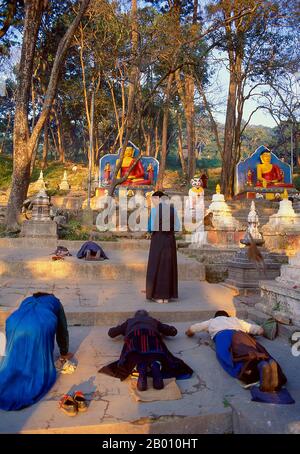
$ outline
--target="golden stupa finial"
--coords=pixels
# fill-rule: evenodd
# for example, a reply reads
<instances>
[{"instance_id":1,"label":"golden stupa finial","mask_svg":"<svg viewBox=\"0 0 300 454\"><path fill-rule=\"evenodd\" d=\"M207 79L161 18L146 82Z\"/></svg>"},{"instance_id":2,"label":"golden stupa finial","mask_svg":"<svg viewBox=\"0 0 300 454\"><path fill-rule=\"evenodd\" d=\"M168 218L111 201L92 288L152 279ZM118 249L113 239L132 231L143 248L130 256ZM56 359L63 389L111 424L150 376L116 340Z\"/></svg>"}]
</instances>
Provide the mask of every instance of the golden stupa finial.
<instances>
[{"instance_id":1,"label":"golden stupa finial","mask_svg":"<svg viewBox=\"0 0 300 454\"><path fill-rule=\"evenodd\" d=\"M217 184L216 187L216 194L220 194L221 193L221 189L220 184Z\"/></svg>"},{"instance_id":2,"label":"golden stupa finial","mask_svg":"<svg viewBox=\"0 0 300 454\"><path fill-rule=\"evenodd\" d=\"M282 197L284 199L288 199L288 192L286 188L285 187Z\"/></svg>"}]
</instances>

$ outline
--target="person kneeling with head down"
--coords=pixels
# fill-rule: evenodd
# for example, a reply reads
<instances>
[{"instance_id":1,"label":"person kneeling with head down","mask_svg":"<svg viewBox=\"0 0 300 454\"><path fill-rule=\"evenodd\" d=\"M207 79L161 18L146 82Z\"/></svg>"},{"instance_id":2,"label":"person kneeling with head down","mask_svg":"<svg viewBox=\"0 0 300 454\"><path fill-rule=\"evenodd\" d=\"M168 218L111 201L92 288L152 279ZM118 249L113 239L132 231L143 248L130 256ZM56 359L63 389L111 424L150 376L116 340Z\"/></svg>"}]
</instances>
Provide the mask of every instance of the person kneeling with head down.
<instances>
[{"instance_id":1,"label":"person kneeling with head down","mask_svg":"<svg viewBox=\"0 0 300 454\"><path fill-rule=\"evenodd\" d=\"M281 388L287 381L287 380L278 362L274 360L264 347L251 335L263 335L263 328L255 324L249 323L236 317L230 317L226 311L217 311L213 319L192 325L186 332L186 336L192 337L196 332L207 331L215 342L217 358L225 371L233 377L238 379L250 387L253 400L262 402L273 403L294 403L287 390ZM253 386L259 382L259 387Z\"/></svg>"},{"instance_id":2,"label":"person kneeling with head down","mask_svg":"<svg viewBox=\"0 0 300 454\"><path fill-rule=\"evenodd\" d=\"M175 327L165 324L149 316L148 312L144 310L138 310L135 314L133 318L127 319L124 323L109 330L108 335L113 338L119 335L124 335L124 345L119 360L101 368L99 372L125 380L133 371L136 367L139 375L137 385L138 391L145 391L147 388L147 375L150 374L153 379L153 388L160 389L164 388L163 378L168 378L172 377L181 378L189 378L193 373L192 369L188 366L180 359L175 357L167 348L162 339L162 335L171 336L176 336L177 330Z\"/></svg>"},{"instance_id":3,"label":"person kneeling with head down","mask_svg":"<svg viewBox=\"0 0 300 454\"><path fill-rule=\"evenodd\" d=\"M73 355L68 352L69 344L69 338L66 319L63 307L59 300L52 294L38 292L23 300L19 308L9 316L6 322L6 354L0 364L0 410L19 410L38 402L52 387L56 380L56 370L53 357L55 336L60 350L61 360L70 359Z\"/></svg>"}]
</instances>

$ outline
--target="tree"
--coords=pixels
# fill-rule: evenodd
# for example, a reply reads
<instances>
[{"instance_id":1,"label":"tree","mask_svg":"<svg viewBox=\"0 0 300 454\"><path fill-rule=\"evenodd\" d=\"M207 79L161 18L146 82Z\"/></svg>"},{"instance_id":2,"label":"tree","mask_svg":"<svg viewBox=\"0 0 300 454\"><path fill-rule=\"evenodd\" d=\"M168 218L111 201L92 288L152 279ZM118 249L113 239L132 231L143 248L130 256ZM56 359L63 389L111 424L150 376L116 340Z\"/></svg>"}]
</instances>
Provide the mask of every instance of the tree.
<instances>
[{"instance_id":1,"label":"tree","mask_svg":"<svg viewBox=\"0 0 300 454\"><path fill-rule=\"evenodd\" d=\"M232 1L226 0L221 0L210 4L209 9L211 16L223 21L223 27L216 33L217 47L227 55L229 75L229 82L226 113L224 145L222 155L222 169L221 180L222 192L229 198L233 196L235 167L240 158L242 134L249 121L242 125L245 102L252 96L256 95L255 89L266 83L265 76L272 71L279 71L283 64L282 56L287 54L293 40L290 31L290 23L285 4L275 1L237 0Z\"/></svg>"},{"instance_id":2,"label":"tree","mask_svg":"<svg viewBox=\"0 0 300 454\"><path fill-rule=\"evenodd\" d=\"M11 189L8 203L7 218L7 228L10 230L19 230L18 218L23 202L26 197L29 184L30 172L30 167L33 153L45 123L47 120L55 97L61 71L70 44L74 34L83 16L89 5L90 0L83 0L80 5L78 12L60 42L56 54L43 104L41 112L32 132L29 127L28 113L34 61L37 39L43 15L47 6L48 1L31 0L25 1L25 18L21 57L18 78L18 83L14 124L14 136L13 173Z\"/></svg>"}]
</instances>

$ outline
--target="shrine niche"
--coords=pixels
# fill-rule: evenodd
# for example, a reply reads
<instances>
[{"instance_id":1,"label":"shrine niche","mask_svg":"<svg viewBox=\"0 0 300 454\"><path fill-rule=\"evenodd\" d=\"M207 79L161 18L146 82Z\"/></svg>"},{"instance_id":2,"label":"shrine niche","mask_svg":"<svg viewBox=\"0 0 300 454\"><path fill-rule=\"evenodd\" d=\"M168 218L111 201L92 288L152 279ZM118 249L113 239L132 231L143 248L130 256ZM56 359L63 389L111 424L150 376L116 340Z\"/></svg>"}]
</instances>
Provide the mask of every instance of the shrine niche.
<instances>
[{"instance_id":1,"label":"shrine niche","mask_svg":"<svg viewBox=\"0 0 300 454\"><path fill-rule=\"evenodd\" d=\"M267 199L272 200L274 199L286 189L290 192L296 192L292 180L292 174L290 165L282 161L272 152L266 146L259 146L251 156L239 162L236 167L236 172L235 193L238 198L244 198L254 199L262 196Z\"/></svg>"},{"instance_id":2,"label":"shrine niche","mask_svg":"<svg viewBox=\"0 0 300 454\"><path fill-rule=\"evenodd\" d=\"M131 187L129 188L139 187L139 189L147 188L149 191L149 188L155 186L158 175L159 163L157 159L147 156L142 156L136 163L125 181L119 186ZM117 154L107 154L100 159L99 168L99 187L108 187L111 183L114 174L115 168L120 158L121 149L120 147ZM125 176L134 160L140 153L138 148L133 143L129 141L125 151L120 170L119 169L118 178Z\"/></svg>"}]
</instances>

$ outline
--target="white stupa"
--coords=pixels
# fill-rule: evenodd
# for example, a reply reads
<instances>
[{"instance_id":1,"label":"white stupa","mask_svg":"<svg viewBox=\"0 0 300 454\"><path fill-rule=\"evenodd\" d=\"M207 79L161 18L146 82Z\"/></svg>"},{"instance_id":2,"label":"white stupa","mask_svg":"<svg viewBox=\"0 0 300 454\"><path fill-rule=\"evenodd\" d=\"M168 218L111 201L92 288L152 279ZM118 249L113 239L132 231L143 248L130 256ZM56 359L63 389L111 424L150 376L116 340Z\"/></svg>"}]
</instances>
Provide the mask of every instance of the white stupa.
<instances>
[{"instance_id":1,"label":"white stupa","mask_svg":"<svg viewBox=\"0 0 300 454\"><path fill-rule=\"evenodd\" d=\"M41 169L40 174L38 180L36 181L34 185L36 190L40 191L41 190L45 190L46 188L46 187L43 175L43 171Z\"/></svg>"},{"instance_id":2,"label":"white stupa","mask_svg":"<svg viewBox=\"0 0 300 454\"><path fill-rule=\"evenodd\" d=\"M239 229L239 223L233 216L230 208L225 201L225 197L221 192L220 186L218 183L216 187L216 192L212 198L212 202L209 206L207 213L213 212L213 218L212 222L214 226L217 230L235 230Z\"/></svg>"},{"instance_id":3,"label":"white stupa","mask_svg":"<svg viewBox=\"0 0 300 454\"><path fill-rule=\"evenodd\" d=\"M65 169L63 176L63 178L59 186L60 190L64 190L66 191L70 190L70 186L67 179L67 173Z\"/></svg>"},{"instance_id":4,"label":"white stupa","mask_svg":"<svg viewBox=\"0 0 300 454\"><path fill-rule=\"evenodd\" d=\"M269 221L263 228L263 232L275 232L282 233L294 231L300 231L300 214L296 213L293 207L292 201L288 200L288 193L285 188L283 195L283 200L279 204L279 208L278 212L270 216Z\"/></svg>"}]
</instances>

